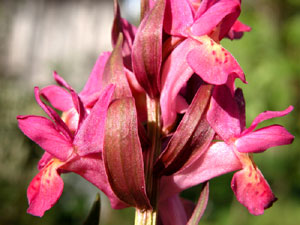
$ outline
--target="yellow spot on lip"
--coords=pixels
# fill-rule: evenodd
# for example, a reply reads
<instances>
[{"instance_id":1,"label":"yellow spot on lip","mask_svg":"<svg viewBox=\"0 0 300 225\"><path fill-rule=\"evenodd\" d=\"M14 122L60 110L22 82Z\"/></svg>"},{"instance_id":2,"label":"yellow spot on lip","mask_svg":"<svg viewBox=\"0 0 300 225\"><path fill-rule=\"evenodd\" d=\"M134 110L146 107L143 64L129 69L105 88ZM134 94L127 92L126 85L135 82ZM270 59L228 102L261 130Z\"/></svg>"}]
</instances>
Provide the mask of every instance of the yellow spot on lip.
<instances>
[{"instance_id":1,"label":"yellow spot on lip","mask_svg":"<svg viewBox=\"0 0 300 225\"><path fill-rule=\"evenodd\" d=\"M43 180L47 182L47 184L49 184L52 176L52 175L57 172L55 170L60 166L65 163L56 158L52 158L44 168L43 174L42 177L43 175Z\"/></svg>"},{"instance_id":2,"label":"yellow spot on lip","mask_svg":"<svg viewBox=\"0 0 300 225\"><path fill-rule=\"evenodd\" d=\"M190 36L205 46L208 52L212 53L210 54L209 54L212 58L213 62L218 65L226 64L229 62L230 58L229 59L229 54L226 49L224 49L221 45L217 43L207 35L206 35L198 37L199 36Z\"/></svg>"}]
</instances>

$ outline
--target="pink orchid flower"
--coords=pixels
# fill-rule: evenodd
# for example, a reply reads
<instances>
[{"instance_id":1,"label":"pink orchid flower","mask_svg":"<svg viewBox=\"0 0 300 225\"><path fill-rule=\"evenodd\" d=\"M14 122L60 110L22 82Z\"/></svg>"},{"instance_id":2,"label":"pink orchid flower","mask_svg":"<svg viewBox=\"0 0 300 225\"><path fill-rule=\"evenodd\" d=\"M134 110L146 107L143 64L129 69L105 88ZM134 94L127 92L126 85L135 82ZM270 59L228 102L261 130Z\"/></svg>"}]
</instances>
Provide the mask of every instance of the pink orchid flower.
<instances>
[{"instance_id":1,"label":"pink orchid flower","mask_svg":"<svg viewBox=\"0 0 300 225\"><path fill-rule=\"evenodd\" d=\"M285 128L279 125L273 125L255 130L258 124L265 120L286 115L293 109L292 106L283 111L267 111L262 113L254 120L249 128L245 129L245 119L244 102L239 89L236 92L235 98L233 97L229 88L225 85L215 88L207 116L207 120L218 135L225 142L212 142L208 149L196 160L171 176L163 177L163 185L161 193L164 193L166 198L170 197L188 188L223 174L238 170L234 175L232 181L231 186L239 202L243 204L252 214L257 215L263 214L264 210L272 205L276 199L269 185L254 162L251 155L253 153L259 153L276 146L290 144L294 138Z\"/></svg>"},{"instance_id":2,"label":"pink orchid flower","mask_svg":"<svg viewBox=\"0 0 300 225\"><path fill-rule=\"evenodd\" d=\"M113 208L119 208L125 205L115 196L108 183L101 154L103 146L104 134L104 128L108 106L115 87L111 84L101 93L97 101L89 114L80 123L74 135L71 131L54 110L41 101L39 88L35 87L35 96L38 103L41 107L51 119L39 116L30 115L17 117L20 128L26 136L41 146L46 151L39 163L38 167L40 171L31 182L28 188L27 193L29 204L28 213L38 216L43 216L44 212L49 209L56 203L63 191L63 182L60 176L61 173L70 172L74 172L85 178L104 192L109 198ZM81 105L80 99L78 99Z\"/></svg>"},{"instance_id":3,"label":"pink orchid flower","mask_svg":"<svg viewBox=\"0 0 300 225\"><path fill-rule=\"evenodd\" d=\"M162 116L165 130L172 126L175 120L178 109L187 109L187 104L178 93L194 72L201 77L204 81L210 84L220 85L224 84L229 80L233 80L239 78L246 83L244 74L238 63L230 53L219 44L219 41L229 33L232 37L236 33L250 30L247 26L243 26L236 20L240 13L240 0L222 0L218 1L210 0L199 1L179 0L167 0L164 23L164 28L165 32L171 35L170 40L165 42L164 49L173 48L168 45L176 46L166 59L162 71L162 87L161 94Z\"/></svg>"},{"instance_id":4,"label":"pink orchid flower","mask_svg":"<svg viewBox=\"0 0 300 225\"><path fill-rule=\"evenodd\" d=\"M231 94L228 87L222 86L215 89L211 103L211 107L208 113L208 121L217 133L224 141L222 144L224 148L228 148L235 153L242 166L242 170L235 173L231 182L231 186L239 202L245 206L251 214L258 215L263 214L264 210L272 205L276 199L270 187L260 171L255 164L252 158L252 153L259 153L276 146L291 144L294 138L285 128L279 125L273 125L255 130L259 123L265 120L286 115L292 111L292 105L283 111L267 111L262 113L256 117L249 128L245 129L245 120L244 101L241 93L238 89L234 99Z\"/></svg>"}]
</instances>

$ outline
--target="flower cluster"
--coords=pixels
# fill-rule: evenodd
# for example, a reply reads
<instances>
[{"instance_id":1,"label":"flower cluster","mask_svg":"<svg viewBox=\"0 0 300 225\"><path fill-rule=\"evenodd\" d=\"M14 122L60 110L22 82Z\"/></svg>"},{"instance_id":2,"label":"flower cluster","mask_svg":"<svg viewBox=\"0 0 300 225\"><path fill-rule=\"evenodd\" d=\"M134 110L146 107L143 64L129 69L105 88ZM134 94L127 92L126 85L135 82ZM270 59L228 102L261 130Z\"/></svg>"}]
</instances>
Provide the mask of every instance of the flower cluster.
<instances>
[{"instance_id":1,"label":"flower cluster","mask_svg":"<svg viewBox=\"0 0 300 225\"><path fill-rule=\"evenodd\" d=\"M29 185L27 193L29 204L28 213L41 216L56 203L63 191L63 183L60 173L75 172L107 194L113 208L117 209L133 206L141 213L158 211L159 219L162 224L197 224L207 203L208 193L208 181L217 176L234 171L231 187L238 201L246 207L251 214L261 215L276 199L270 187L253 160L252 153L259 153L276 146L290 144L294 138L285 128L279 125L273 125L257 129L258 124L265 120L286 115L293 110L291 106L282 111L266 111L257 116L247 129L245 122L245 105L242 90L235 87L235 78L247 83L243 71L234 57L219 42L224 38L237 39L251 29L237 20L241 12L240 0L141 0L141 23L137 28L121 17L118 1L115 1L115 15L112 31L113 51L104 53L100 55L83 90L79 94L61 77L54 71L54 78L58 85L52 85L41 89L35 88L36 101L50 118L31 115L17 117L22 132L46 151L38 164L39 172ZM201 183L206 184L196 206L180 198L179 194L184 190Z\"/></svg>"}]
</instances>

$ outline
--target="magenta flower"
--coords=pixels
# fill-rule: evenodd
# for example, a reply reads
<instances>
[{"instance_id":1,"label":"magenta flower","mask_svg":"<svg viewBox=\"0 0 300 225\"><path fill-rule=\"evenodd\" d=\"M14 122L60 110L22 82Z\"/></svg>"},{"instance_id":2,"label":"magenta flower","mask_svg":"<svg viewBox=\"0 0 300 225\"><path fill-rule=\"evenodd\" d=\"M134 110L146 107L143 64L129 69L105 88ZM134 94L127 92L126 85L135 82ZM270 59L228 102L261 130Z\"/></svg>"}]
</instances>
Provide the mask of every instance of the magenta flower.
<instances>
[{"instance_id":1,"label":"magenta flower","mask_svg":"<svg viewBox=\"0 0 300 225\"><path fill-rule=\"evenodd\" d=\"M219 44L219 41L229 33L229 36L233 36L235 32L241 32L250 29L236 22L240 12L240 1L236 0L223 0L219 1L209 0L201 1L200 5L196 4L200 1L176 0L167 0L164 22L164 28L165 32L171 35L170 40L165 42L164 49L174 49L170 53L165 62L162 71L162 87L161 94L162 116L165 130L169 129L175 121L177 112L181 109L186 108L187 105L178 93L194 72L204 81L210 84L221 85L227 82L233 82L235 78L239 78L246 83L244 74L238 63L230 53Z\"/></svg>"},{"instance_id":2,"label":"magenta flower","mask_svg":"<svg viewBox=\"0 0 300 225\"><path fill-rule=\"evenodd\" d=\"M38 144L46 151L39 163L39 169L40 171L30 184L27 191L27 195L29 203L28 213L38 216L43 216L44 212L52 207L61 195L63 188L63 182L60 176L61 173L70 172L74 172L82 176L103 191L111 200L112 207L117 208L122 207L123 203L118 199L112 191L108 183L102 159L101 152L103 147L104 131L107 109L114 90L114 86L110 86L102 92L90 113L79 125L78 130L73 135L67 126L53 109L43 103L40 98L40 92L38 88L35 88L35 95L38 103L51 119L39 116L18 116L19 127L29 138ZM80 105L80 99L78 98Z\"/></svg>"},{"instance_id":3,"label":"magenta flower","mask_svg":"<svg viewBox=\"0 0 300 225\"><path fill-rule=\"evenodd\" d=\"M208 122L218 135L225 142L212 142L207 149L198 153L198 158L187 165L171 176L163 178L163 187L162 192L167 198L188 188L223 174L237 170L240 170L234 174L232 181L231 186L239 202L246 206L250 213L257 215L262 214L266 208L270 207L276 199L267 182L253 161L251 154L263 152L269 148L292 143L294 137L283 127L279 125L273 125L253 131L259 123L265 120L286 115L294 108L290 107L283 111L267 111L261 114L254 120L249 128L245 130L245 119L244 102L239 89L236 92L235 99L231 94L230 90L226 85L215 87L207 116Z\"/></svg>"},{"instance_id":4,"label":"magenta flower","mask_svg":"<svg viewBox=\"0 0 300 225\"><path fill-rule=\"evenodd\" d=\"M241 10L241 0L141 0L141 24L137 28L121 17L118 1L114 0L115 14L112 31L112 39L113 51L104 53L99 57L85 86L79 94L61 77L54 71L54 78L59 86L51 85L40 90L35 87L35 96L38 103L50 118L30 115L17 117L20 129L32 140L46 150L38 166L40 171L29 185L27 193L29 204L28 212L34 215L41 216L56 203L63 191L63 182L60 173L75 172L104 192L108 197L113 208L136 207L136 224L156 224L156 217L163 225L197 225L208 203L209 190L209 180L226 173L236 171L232 178L231 187L239 202L245 206L254 215L262 214L276 199L269 185L253 161L252 154L262 152L273 147L292 143L294 137L281 125L273 125L255 130L259 123L272 118L286 115L293 110L291 106L283 111L267 111L259 115L247 129L245 123L245 105L241 90L235 87L236 77L246 83L244 72L233 56L219 44L223 38L237 39L251 29L237 20ZM181 191L203 182L203 188L196 205L179 197ZM54 108L62 112L61 117L40 99L42 95Z\"/></svg>"},{"instance_id":5,"label":"magenta flower","mask_svg":"<svg viewBox=\"0 0 300 225\"><path fill-rule=\"evenodd\" d=\"M291 144L294 138L285 128L279 125L273 125L255 130L255 129L260 122L276 117L280 117L288 114L293 109L292 105L283 111L267 111L262 113L256 117L249 128L245 130L245 120L244 101L238 89L236 92L236 101L231 95L229 89L225 86L220 86L215 89L212 100L210 109L208 113L208 121L219 136L224 140L223 144L224 148L230 147L242 164L242 169L234 174L232 181L231 186L239 202L248 208L249 212L255 215L263 214L264 210L272 205L276 199L271 190L267 182L255 164L252 159L251 153L259 153L276 146Z\"/></svg>"}]
</instances>

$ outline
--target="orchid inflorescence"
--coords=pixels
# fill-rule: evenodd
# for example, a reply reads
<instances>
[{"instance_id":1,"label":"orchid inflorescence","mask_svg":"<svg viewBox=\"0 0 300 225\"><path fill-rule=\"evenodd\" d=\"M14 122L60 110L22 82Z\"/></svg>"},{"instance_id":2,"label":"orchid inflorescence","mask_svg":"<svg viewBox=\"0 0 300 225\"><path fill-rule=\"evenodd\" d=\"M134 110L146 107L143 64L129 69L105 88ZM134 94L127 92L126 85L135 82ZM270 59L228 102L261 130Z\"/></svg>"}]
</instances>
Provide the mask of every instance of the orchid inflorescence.
<instances>
[{"instance_id":1,"label":"orchid inflorescence","mask_svg":"<svg viewBox=\"0 0 300 225\"><path fill-rule=\"evenodd\" d=\"M109 198L112 208L136 207L136 224L159 224L167 225L198 224L208 201L208 181L217 176L235 171L231 183L231 187L238 201L246 207L252 215L261 215L276 199L269 185L254 162L252 153L259 153L276 146L290 144L294 138L285 128L279 125L273 125L257 129L258 124L271 118L285 116L293 110L292 105L282 111L266 111L258 115L247 129L245 121L245 103L241 89L235 86L236 77L246 84L244 72L234 57L219 43L223 38L238 39L251 28L237 20L241 11L240 0L141 0L141 23L137 28L121 17L118 1L114 1L115 14L112 30L112 52L105 52L100 55L83 90L79 94L61 77L54 71L54 78L58 85L51 85L41 89L36 86L34 90L36 101L50 118L32 115L16 117L22 132L46 151L38 164L39 172L30 183L27 192L29 204L28 213L40 217L57 202L63 190L63 182L60 173L75 172L98 188ZM203 189L196 205L179 197L180 193L184 190L203 183Z\"/></svg>"}]
</instances>

